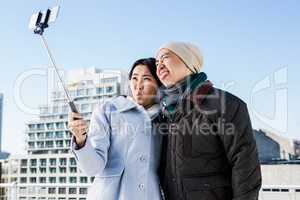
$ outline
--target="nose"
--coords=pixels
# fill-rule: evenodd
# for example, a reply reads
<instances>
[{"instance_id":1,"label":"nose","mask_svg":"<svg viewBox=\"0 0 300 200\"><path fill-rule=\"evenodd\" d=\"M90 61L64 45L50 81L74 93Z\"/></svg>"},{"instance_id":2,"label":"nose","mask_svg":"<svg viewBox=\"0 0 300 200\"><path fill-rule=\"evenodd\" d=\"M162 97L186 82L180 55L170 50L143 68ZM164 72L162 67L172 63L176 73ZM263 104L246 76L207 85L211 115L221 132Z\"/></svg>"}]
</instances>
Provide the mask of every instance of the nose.
<instances>
[{"instance_id":1,"label":"nose","mask_svg":"<svg viewBox=\"0 0 300 200\"><path fill-rule=\"evenodd\" d=\"M158 71L165 67L163 60L164 59L159 59L157 62L157 68L156 72L158 75Z\"/></svg>"},{"instance_id":2,"label":"nose","mask_svg":"<svg viewBox=\"0 0 300 200\"><path fill-rule=\"evenodd\" d=\"M163 59L156 59L156 62L157 68L160 68L163 63Z\"/></svg>"},{"instance_id":3,"label":"nose","mask_svg":"<svg viewBox=\"0 0 300 200\"><path fill-rule=\"evenodd\" d=\"M140 81L137 81L136 86L137 91L138 90L142 90L143 88L143 84L142 80L138 80Z\"/></svg>"}]
</instances>

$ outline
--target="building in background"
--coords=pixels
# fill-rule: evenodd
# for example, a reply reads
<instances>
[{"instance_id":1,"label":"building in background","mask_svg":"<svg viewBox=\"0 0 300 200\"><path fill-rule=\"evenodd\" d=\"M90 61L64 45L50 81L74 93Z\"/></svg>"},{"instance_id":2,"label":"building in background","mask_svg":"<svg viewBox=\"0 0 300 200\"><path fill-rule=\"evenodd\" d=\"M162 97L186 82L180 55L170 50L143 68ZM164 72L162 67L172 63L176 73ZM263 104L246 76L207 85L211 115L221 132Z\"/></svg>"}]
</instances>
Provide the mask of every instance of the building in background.
<instances>
[{"instance_id":1,"label":"building in background","mask_svg":"<svg viewBox=\"0 0 300 200\"><path fill-rule=\"evenodd\" d=\"M259 155L259 156L261 163L267 163L272 162L283 161L296 160L299 155L300 146L300 142L296 140L284 137L266 130L254 130L254 133L257 144Z\"/></svg>"},{"instance_id":2,"label":"building in background","mask_svg":"<svg viewBox=\"0 0 300 200\"><path fill-rule=\"evenodd\" d=\"M2 122L3 118L3 95L4 94L0 93L0 153L2 150L2 133L3 127L2 129L3 120Z\"/></svg>"},{"instance_id":3,"label":"building in background","mask_svg":"<svg viewBox=\"0 0 300 200\"><path fill-rule=\"evenodd\" d=\"M79 170L77 166L76 161L70 149L71 138L71 134L67 129L67 124L69 108L64 92L60 89L52 92L51 105L40 106L40 114L38 119L31 121L26 124L26 155L16 156L11 156L7 159L1 161L3 173L1 179L1 183L11 184L9 193L13 193L15 199L24 200L85 200L88 186L93 182L93 177L88 177ZM93 110L97 104L107 99L127 92L127 74L118 70L101 70L94 68L69 71L67 75L68 82L67 87L71 96L84 119L89 123L90 118ZM7 191L0 191L0 194L7 195Z\"/></svg>"},{"instance_id":4,"label":"building in background","mask_svg":"<svg viewBox=\"0 0 300 200\"><path fill-rule=\"evenodd\" d=\"M3 114L4 100L4 96L1 92L0 94L0 159L4 159L8 157L9 155L9 153L3 151L2 148L2 139L3 131L2 133L3 129Z\"/></svg>"}]
</instances>

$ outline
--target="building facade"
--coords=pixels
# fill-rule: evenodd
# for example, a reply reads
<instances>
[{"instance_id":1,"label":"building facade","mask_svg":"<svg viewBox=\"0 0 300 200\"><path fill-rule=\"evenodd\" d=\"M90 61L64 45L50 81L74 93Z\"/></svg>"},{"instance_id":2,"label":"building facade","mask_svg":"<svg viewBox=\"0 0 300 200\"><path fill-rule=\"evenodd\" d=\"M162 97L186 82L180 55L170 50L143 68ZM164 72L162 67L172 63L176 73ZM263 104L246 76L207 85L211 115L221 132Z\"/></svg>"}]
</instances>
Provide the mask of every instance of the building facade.
<instances>
[{"instance_id":1,"label":"building facade","mask_svg":"<svg viewBox=\"0 0 300 200\"><path fill-rule=\"evenodd\" d=\"M281 160L290 160L297 159L300 147L299 146L299 141L284 137L266 130L253 130L258 148L259 158L262 164L263 163Z\"/></svg>"},{"instance_id":2,"label":"building facade","mask_svg":"<svg viewBox=\"0 0 300 200\"><path fill-rule=\"evenodd\" d=\"M3 95L4 94L0 93L0 153L2 150L2 128L3 130L2 126L3 122L2 123L3 117Z\"/></svg>"}]
</instances>

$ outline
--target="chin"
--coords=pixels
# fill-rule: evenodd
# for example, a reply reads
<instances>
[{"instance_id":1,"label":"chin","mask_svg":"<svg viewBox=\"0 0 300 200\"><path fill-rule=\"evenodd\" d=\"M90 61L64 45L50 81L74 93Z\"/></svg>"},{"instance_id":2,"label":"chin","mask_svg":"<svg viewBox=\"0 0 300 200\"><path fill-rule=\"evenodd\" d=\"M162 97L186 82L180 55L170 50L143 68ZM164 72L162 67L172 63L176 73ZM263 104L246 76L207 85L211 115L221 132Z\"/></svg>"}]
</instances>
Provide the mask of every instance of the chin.
<instances>
[{"instance_id":1,"label":"chin","mask_svg":"<svg viewBox=\"0 0 300 200\"><path fill-rule=\"evenodd\" d=\"M138 104L143 106L144 102L142 99L137 99L136 101Z\"/></svg>"},{"instance_id":2,"label":"chin","mask_svg":"<svg viewBox=\"0 0 300 200\"><path fill-rule=\"evenodd\" d=\"M174 85L174 83L166 81L162 82L165 87L169 87L173 85Z\"/></svg>"}]
</instances>

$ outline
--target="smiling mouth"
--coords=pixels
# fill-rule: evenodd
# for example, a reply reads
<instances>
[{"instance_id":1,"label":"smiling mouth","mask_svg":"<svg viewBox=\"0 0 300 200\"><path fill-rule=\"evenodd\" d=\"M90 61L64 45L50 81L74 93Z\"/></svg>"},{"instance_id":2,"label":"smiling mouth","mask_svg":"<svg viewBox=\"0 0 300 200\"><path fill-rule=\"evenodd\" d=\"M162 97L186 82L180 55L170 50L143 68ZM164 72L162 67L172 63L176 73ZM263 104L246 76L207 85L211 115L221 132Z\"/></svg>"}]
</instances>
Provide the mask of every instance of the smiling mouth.
<instances>
[{"instance_id":1,"label":"smiling mouth","mask_svg":"<svg viewBox=\"0 0 300 200\"><path fill-rule=\"evenodd\" d=\"M164 79L169 73L170 72L166 69L161 69L163 70L160 70L158 74L160 79Z\"/></svg>"}]
</instances>

